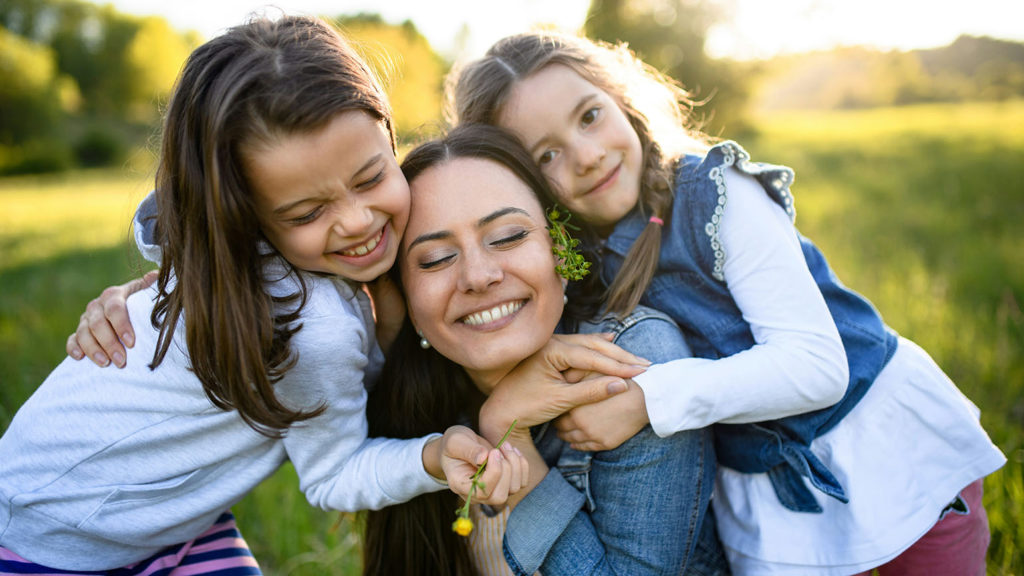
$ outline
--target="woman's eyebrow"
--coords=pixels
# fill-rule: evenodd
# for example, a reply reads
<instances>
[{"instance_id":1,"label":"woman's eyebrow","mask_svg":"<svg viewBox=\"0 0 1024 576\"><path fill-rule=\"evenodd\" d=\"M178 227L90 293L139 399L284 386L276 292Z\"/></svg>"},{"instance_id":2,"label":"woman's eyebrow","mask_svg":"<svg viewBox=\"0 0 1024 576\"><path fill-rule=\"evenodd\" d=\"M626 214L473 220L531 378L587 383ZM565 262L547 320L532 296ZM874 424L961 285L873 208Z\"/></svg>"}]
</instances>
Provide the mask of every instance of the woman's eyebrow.
<instances>
[{"instance_id":1,"label":"woman's eyebrow","mask_svg":"<svg viewBox=\"0 0 1024 576\"><path fill-rule=\"evenodd\" d=\"M430 241L443 239L451 237L452 233L449 231L440 231L436 232L433 232L420 235L410 243L406 251L410 251L418 244Z\"/></svg>"},{"instance_id":2,"label":"woman's eyebrow","mask_svg":"<svg viewBox=\"0 0 1024 576\"><path fill-rule=\"evenodd\" d=\"M478 227L481 227L503 216L510 214L521 214L527 216L531 216L526 210L515 207L507 207L497 210L482 218L478 222Z\"/></svg>"},{"instance_id":3,"label":"woman's eyebrow","mask_svg":"<svg viewBox=\"0 0 1024 576\"><path fill-rule=\"evenodd\" d=\"M531 215L526 210L515 207L506 207L495 211L481 218L477 222L477 227L482 227L504 216L511 214L520 214L528 217ZM410 251L417 245L425 242L449 238L452 236L452 232L445 230L422 234L413 239L406 250Z\"/></svg>"}]
</instances>

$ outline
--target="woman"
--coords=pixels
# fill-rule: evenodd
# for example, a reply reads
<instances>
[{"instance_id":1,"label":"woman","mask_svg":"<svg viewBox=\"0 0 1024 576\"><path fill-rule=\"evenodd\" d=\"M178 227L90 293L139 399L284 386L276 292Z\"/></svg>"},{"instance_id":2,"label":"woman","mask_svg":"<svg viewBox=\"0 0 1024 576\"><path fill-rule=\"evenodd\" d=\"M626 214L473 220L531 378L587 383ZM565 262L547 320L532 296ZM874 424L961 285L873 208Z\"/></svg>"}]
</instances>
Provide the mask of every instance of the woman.
<instances>
[{"instance_id":1,"label":"woman","mask_svg":"<svg viewBox=\"0 0 1024 576\"><path fill-rule=\"evenodd\" d=\"M649 426L615 450L590 454L573 450L558 439L548 422L566 409L550 402L543 387L503 386L502 381L550 339L562 316L566 281L558 275L539 197L552 198L545 180L517 141L495 128L468 125L412 151L402 164L412 195L410 218L399 256L396 279L406 288L408 319L388 355L389 360L368 406L372 435L409 436L459 423L471 425L496 444L514 420L518 421L506 441L530 463L524 485L501 511L472 507L477 529L464 541L447 529L458 503L453 493L438 493L368 515L366 573L406 573L432 565L438 573L517 574L641 574L680 573L695 562L715 566L716 541L712 524L704 521L714 474L712 443L707 429L658 439ZM643 307L621 321L610 318L587 321L593 314L567 314L566 322L582 332L611 331L620 347L655 362L689 351L677 327L663 315Z\"/></svg>"}]
</instances>

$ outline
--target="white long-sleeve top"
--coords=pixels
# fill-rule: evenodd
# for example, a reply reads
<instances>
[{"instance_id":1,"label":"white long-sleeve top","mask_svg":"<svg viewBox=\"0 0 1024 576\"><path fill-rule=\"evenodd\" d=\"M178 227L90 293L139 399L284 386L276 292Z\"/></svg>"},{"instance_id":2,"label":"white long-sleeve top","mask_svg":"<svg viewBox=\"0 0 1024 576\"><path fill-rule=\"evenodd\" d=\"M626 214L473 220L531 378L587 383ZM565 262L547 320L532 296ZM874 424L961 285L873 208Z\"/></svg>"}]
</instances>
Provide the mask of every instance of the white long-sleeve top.
<instances>
[{"instance_id":1,"label":"white long-sleeve top","mask_svg":"<svg viewBox=\"0 0 1024 576\"><path fill-rule=\"evenodd\" d=\"M809 272L790 218L774 203L753 178L731 168L725 171L725 182L730 194L719 231L720 241L727 256L723 271L726 283L757 343L752 348L722 359L689 358L656 365L634 379L643 390L652 427L662 437L681 430L701 428L717 422L737 424L781 418L830 406L842 398L849 381L848 365L841 339L822 295Z\"/></svg>"},{"instance_id":2,"label":"white long-sleeve top","mask_svg":"<svg viewBox=\"0 0 1024 576\"><path fill-rule=\"evenodd\" d=\"M746 474L719 466L713 507L720 536L734 574L815 575L841 576L861 572L890 561L928 531L962 488L1003 466L1005 458L979 425L978 411L922 349L901 337L894 355L863 398L837 426L811 443L811 450L840 482L850 499L846 504L813 491L824 511L820 514L792 512L782 507L766 474ZM804 261L791 220L754 179L728 167L725 171L727 200L718 232L725 256L724 278L754 337L755 347L723 359L683 359L652 367L635 379L643 389L653 427L661 435L720 422L741 423L773 419L826 407L841 398L848 379L846 360L836 328Z\"/></svg>"}]
</instances>

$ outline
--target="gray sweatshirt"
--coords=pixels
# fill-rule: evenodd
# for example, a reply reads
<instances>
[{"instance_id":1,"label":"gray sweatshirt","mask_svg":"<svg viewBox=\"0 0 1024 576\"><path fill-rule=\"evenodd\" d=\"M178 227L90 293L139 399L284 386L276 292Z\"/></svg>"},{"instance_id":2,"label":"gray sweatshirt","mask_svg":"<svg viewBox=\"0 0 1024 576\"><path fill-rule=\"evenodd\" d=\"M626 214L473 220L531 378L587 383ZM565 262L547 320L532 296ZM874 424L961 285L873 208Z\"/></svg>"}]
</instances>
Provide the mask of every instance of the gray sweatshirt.
<instances>
[{"instance_id":1,"label":"gray sweatshirt","mask_svg":"<svg viewBox=\"0 0 1024 576\"><path fill-rule=\"evenodd\" d=\"M216 518L272 473L287 459L293 463L309 503L322 508L349 511L380 508L444 487L424 471L420 457L426 440L367 439L364 378L375 378L383 359L374 337L369 301L363 292L339 279L307 275L309 299L301 314L302 327L290 343L299 360L274 387L278 396L287 406L311 408L322 403L328 408L322 415L291 427L283 439L271 439L255 432L234 412L215 408L190 370L181 328L161 365L150 371L157 335L149 320L156 288L132 295L127 306L137 337L124 369L106 368L68 358L57 367L18 412L0 440L0 544L33 562L70 571L111 569L145 559L165 547L193 539L212 525ZM295 278L285 278L270 288L282 295L296 290ZM150 258L155 254L151 246L141 246Z\"/></svg>"}]
</instances>

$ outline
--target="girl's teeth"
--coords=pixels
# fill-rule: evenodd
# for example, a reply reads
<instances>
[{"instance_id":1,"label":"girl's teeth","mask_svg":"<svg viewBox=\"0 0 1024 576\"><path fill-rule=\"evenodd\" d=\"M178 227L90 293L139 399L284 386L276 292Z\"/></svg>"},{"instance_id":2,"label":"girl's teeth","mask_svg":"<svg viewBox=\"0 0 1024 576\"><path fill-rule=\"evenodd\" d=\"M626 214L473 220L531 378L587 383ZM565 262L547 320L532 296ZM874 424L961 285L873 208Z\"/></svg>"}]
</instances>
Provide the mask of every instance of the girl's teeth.
<instances>
[{"instance_id":1,"label":"girl's teeth","mask_svg":"<svg viewBox=\"0 0 1024 576\"><path fill-rule=\"evenodd\" d=\"M372 251L378 244L381 235L379 233L378 236L372 239L367 243L352 250L348 250L342 251L342 254L349 256L362 256Z\"/></svg>"}]
</instances>

